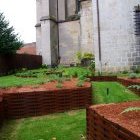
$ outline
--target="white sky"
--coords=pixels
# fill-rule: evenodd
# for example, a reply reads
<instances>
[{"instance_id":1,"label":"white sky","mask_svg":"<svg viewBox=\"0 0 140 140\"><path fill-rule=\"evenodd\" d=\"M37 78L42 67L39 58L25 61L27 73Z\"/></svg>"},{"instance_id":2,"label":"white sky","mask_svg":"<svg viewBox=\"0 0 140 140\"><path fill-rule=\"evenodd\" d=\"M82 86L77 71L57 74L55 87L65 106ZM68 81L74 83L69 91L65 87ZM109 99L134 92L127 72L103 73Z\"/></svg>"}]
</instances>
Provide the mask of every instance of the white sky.
<instances>
[{"instance_id":1,"label":"white sky","mask_svg":"<svg viewBox=\"0 0 140 140\"><path fill-rule=\"evenodd\" d=\"M20 38L25 42L23 43L28 43L33 42L37 39L35 39L36 34L35 31L35 27L34 27L36 23L36 0L0 0L0 12L4 13L4 14L6 18L14 28L16 33L17 33L21 36Z\"/></svg>"}]
</instances>

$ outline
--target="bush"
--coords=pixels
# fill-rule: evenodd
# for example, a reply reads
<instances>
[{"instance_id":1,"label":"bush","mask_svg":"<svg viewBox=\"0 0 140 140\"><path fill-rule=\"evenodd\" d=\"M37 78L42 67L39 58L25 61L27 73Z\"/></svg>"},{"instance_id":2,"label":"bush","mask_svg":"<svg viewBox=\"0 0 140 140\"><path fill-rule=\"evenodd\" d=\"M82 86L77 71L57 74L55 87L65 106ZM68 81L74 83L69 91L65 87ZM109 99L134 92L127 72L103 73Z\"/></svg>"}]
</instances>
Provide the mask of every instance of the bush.
<instances>
[{"instance_id":1,"label":"bush","mask_svg":"<svg viewBox=\"0 0 140 140\"><path fill-rule=\"evenodd\" d=\"M91 53L84 53L83 57L81 58L84 59L93 59L94 57L95 56Z\"/></svg>"},{"instance_id":2,"label":"bush","mask_svg":"<svg viewBox=\"0 0 140 140\"><path fill-rule=\"evenodd\" d=\"M136 73L131 73L129 76L130 79L134 79L138 77L137 76Z\"/></svg>"},{"instance_id":3,"label":"bush","mask_svg":"<svg viewBox=\"0 0 140 140\"><path fill-rule=\"evenodd\" d=\"M48 67L46 64L42 64L42 67L40 68L44 68L47 69Z\"/></svg>"}]
</instances>

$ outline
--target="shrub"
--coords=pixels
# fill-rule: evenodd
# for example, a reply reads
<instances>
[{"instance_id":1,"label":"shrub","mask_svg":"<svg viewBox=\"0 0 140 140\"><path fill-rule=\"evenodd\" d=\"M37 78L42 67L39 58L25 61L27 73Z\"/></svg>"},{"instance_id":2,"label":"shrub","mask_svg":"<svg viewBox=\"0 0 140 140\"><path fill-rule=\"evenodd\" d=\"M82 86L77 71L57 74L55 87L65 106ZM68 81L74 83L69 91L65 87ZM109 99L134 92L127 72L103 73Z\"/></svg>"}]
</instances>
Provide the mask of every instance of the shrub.
<instances>
[{"instance_id":1,"label":"shrub","mask_svg":"<svg viewBox=\"0 0 140 140\"><path fill-rule=\"evenodd\" d=\"M94 57L95 56L91 53L84 53L83 57L81 58L84 59L93 59Z\"/></svg>"},{"instance_id":2,"label":"shrub","mask_svg":"<svg viewBox=\"0 0 140 140\"><path fill-rule=\"evenodd\" d=\"M137 76L136 73L131 73L129 76L130 79L134 79L138 77Z\"/></svg>"},{"instance_id":3,"label":"shrub","mask_svg":"<svg viewBox=\"0 0 140 140\"><path fill-rule=\"evenodd\" d=\"M42 67L40 68L44 68L47 69L48 67L46 64L42 64Z\"/></svg>"}]
</instances>

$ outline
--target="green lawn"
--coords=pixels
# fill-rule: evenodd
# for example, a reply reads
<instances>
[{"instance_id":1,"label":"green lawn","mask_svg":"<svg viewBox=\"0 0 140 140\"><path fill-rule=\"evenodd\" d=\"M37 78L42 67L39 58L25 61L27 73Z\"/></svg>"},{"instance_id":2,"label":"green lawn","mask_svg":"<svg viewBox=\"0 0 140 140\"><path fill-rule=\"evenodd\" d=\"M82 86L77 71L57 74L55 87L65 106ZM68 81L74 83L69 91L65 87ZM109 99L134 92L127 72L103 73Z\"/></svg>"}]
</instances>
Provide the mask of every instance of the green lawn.
<instances>
[{"instance_id":1,"label":"green lawn","mask_svg":"<svg viewBox=\"0 0 140 140\"><path fill-rule=\"evenodd\" d=\"M81 135L85 135L86 125L86 115L85 110L80 110L76 111L72 111L64 113L57 114L40 117L24 119L6 122L5 123L0 132L0 140L52 140L53 137L57 138L57 140L80 140Z\"/></svg>"},{"instance_id":2,"label":"green lawn","mask_svg":"<svg viewBox=\"0 0 140 140\"><path fill-rule=\"evenodd\" d=\"M40 69L30 70L30 72L36 72L37 77L33 78L26 78L18 77L13 74L14 75L5 76L1 76L0 79L0 88L16 87L28 85L36 85L44 83L46 83L48 79L56 78L56 75L48 76L47 77L46 72L50 70L51 69L47 69L43 68L45 69ZM59 71L59 70L63 71L64 75L67 75L71 77L72 76L76 76L78 77L80 75L87 75L85 76L91 75L91 70L90 72L87 68L77 67L71 67L69 68L59 68L55 69ZM23 71L18 73L25 73L29 71L28 69L28 71Z\"/></svg>"},{"instance_id":3,"label":"green lawn","mask_svg":"<svg viewBox=\"0 0 140 140\"><path fill-rule=\"evenodd\" d=\"M0 131L0 140L52 140L53 137L58 138L55 140L80 140L81 135L85 136L86 132L86 114L85 110L76 110L78 111L73 111L62 113L50 115L39 117L33 117L19 120L7 121L4 124L4 125ZM139 97L128 90L123 86L118 83L114 82L93 82L93 102L97 104L104 103L111 103L127 101L134 100L140 100L140 97ZM109 88L109 94L107 95L106 89Z\"/></svg>"},{"instance_id":4,"label":"green lawn","mask_svg":"<svg viewBox=\"0 0 140 140\"><path fill-rule=\"evenodd\" d=\"M122 85L116 82L94 82L93 85L93 102L94 104L115 103L129 101L140 100L140 97L137 95L133 93L125 87ZM107 88L109 89L109 93L107 95Z\"/></svg>"}]
</instances>

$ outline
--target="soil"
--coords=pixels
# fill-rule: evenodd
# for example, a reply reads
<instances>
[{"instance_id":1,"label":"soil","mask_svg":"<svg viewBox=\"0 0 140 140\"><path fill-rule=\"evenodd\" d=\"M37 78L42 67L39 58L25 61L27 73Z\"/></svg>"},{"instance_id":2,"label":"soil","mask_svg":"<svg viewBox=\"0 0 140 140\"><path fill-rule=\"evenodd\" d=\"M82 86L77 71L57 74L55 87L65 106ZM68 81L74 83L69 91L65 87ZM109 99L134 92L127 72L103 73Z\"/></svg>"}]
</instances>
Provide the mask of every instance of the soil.
<instances>
[{"instance_id":1,"label":"soil","mask_svg":"<svg viewBox=\"0 0 140 140\"><path fill-rule=\"evenodd\" d=\"M90 87L91 85L89 82L85 82L83 86L84 87L78 87L76 86L78 81L76 78L72 78L74 79L71 79L71 81L66 81L62 83L62 88L56 88L57 82L50 82L45 84L39 85L26 86L20 87L13 87L5 89L0 89L0 94L9 93L20 93L27 92L42 91L52 91L57 90L70 89L74 88L75 89L79 88Z\"/></svg>"},{"instance_id":2,"label":"soil","mask_svg":"<svg viewBox=\"0 0 140 140\"><path fill-rule=\"evenodd\" d=\"M135 134L139 136L140 138L140 111L133 111L121 114L124 110L130 107L140 107L140 101L136 101L134 102L128 102L116 104L102 105L93 106L92 108L99 114L102 116L103 116L108 120L112 122L116 123L130 131Z\"/></svg>"}]
</instances>

